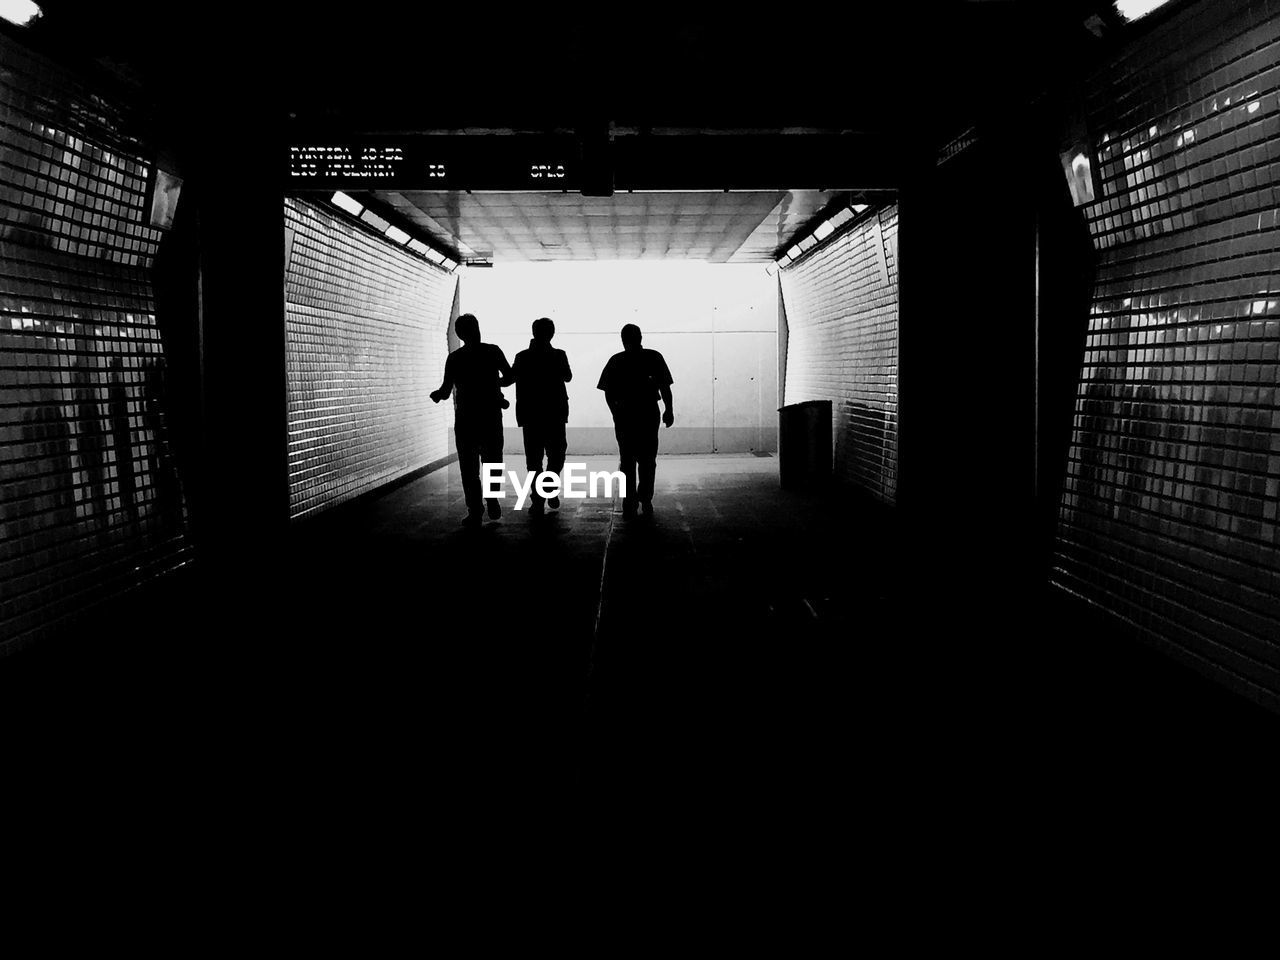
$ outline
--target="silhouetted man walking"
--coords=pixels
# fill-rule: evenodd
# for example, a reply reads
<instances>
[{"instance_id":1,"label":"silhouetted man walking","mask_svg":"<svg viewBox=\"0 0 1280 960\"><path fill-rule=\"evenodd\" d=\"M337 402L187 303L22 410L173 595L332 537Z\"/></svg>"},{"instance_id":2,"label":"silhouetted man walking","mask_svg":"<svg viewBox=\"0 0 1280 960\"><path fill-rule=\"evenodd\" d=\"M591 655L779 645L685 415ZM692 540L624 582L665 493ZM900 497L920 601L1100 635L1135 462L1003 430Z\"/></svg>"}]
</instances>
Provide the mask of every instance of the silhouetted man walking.
<instances>
[{"instance_id":1,"label":"silhouetted man walking","mask_svg":"<svg viewBox=\"0 0 1280 960\"><path fill-rule=\"evenodd\" d=\"M660 396L666 407L660 419L669 428L674 422L671 374L661 353L641 347L642 333L637 325L626 324L620 334L625 349L609 358L600 378L597 388L603 390L613 415L620 456L620 470L626 478L626 497L624 501L624 516L634 516L639 503L646 515L651 514L658 442L659 411L657 402Z\"/></svg>"},{"instance_id":2,"label":"silhouetted man walking","mask_svg":"<svg viewBox=\"0 0 1280 960\"><path fill-rule=\"evenodd\" d=\"M464 344L447 357L442 385L430 395L433 402L439 402L455 391L455 436L463 487L468 513L463 522L467 527L481 524L484 504L480 476L480 463L485 462L500 462L502 458L503 434L501 410L506 404L499 389L513 382L512 370L498 345L481 343L478 321L474 315L464 313L455 320L455 331ZM497 499L489 498L487 505L489 519L497 519L502 513Z\"/></svg>"},{"instance_id":3,"label":"silhouetted man walking","mask_svg":"<svg viewBox=\"0 0 1280 960\"><path fill-rule=\"evenodd\" d=\"M533 321L531 346L515 355L513 370L516 386L516 416L518 425L522 426L527 469L536 475L543 470L544 452L546 457L546 471L559 475L564 465L566 450L566 425L568 414L568 402L565 384L573 378L565 351L550 346L555 330L553 321L546 317ZM533 489L530 509L534 516L544 512L543 498ZM555 510L559 505L559 496L550 497L546 505Z\"/></svg>"}]
</instances>

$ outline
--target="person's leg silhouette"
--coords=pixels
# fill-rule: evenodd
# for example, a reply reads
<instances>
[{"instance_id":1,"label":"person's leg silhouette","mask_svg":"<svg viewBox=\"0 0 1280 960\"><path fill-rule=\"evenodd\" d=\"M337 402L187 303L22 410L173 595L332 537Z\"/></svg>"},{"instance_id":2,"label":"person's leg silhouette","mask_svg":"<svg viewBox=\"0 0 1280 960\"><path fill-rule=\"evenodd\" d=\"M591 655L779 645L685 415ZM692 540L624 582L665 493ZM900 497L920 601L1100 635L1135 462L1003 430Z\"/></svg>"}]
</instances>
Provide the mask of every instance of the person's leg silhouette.
<instances>
[{"instance_id":1,"label":"person's leg silhouette","mask_svg":"<svg viewBox=\"0 0 1280 960\"><path fill-rule=\"evenodd\" d=\"M541 424L533 423L526 423L523 427L526 469L535 476L542 471L545 444L544 431ZM533 515L539 515L543 512L544 504L543 499L533 487L529 493L530 510Z\"/></svg>"},{"instance_id":2,"label":"person's leg silhouette","mask_svg":"<svg viewBox=\"0 0 1280 960\"><path fill-rule=\"evenodd\" d=\"M561 479L567 452L566 425L562 422L546 424L543 442L546 452L547 462L546 469ZM560 502L560 496L554 496L548 499L548 505L553 509L559 508Z\"/></svg>"},{"instance_id":3,"label":"person's leg silhouette","mask_svg":"<svg viewBox=\"0 0 1280 960\"><path fill-rule=\"evenodd\" d=\"M656 470L656 458L658 447L658 433L660 422L660 417L656 405L650 415L636 423L635 450L638 471L637 499L646 513L651 513Z\"/></svg>"},{"instance_id":4,"label":"person's leg silhouette","mask_svg":"<svg viewBox=\"0 0 1280 960\"><path fill-rule=\"evenodd\" d=\"M482 450L475 431L458 425L455 429L455 436L459 467L465 500L468 512L462 523L469 525L475 525L479 523L483 514L483 504L480 477L480 465L482 457Z\"/></svg>"},{"instance_id":5,"label":"person's leg silhouette","mask_svg":"<svg viewBox=\"0 0 1280 960\"><path fill-rule=\"evenodd\" d=\"M625 517L635 516L638 499L637 495L638 487L635 417L631 415L621 417L615 421L615 433L619 447L619 471L623 474L625 482L625 490L623 506L623 513Z\"/></svg>"},{"instance_id":6,"label":"person's leg silhouette","mask_svg":"<svg viewBox=\"0 0 1280 960\"><path fill-rule=\"evenodd\" d=\"M502 463L503 445L503 434L500 414L496 420L486 425L481 436L480 449L482 463ZM501 515L501 507L497 498L487 498L486 502L488 515L491 520L497 520Z\"/></svg>"}]
</instances>

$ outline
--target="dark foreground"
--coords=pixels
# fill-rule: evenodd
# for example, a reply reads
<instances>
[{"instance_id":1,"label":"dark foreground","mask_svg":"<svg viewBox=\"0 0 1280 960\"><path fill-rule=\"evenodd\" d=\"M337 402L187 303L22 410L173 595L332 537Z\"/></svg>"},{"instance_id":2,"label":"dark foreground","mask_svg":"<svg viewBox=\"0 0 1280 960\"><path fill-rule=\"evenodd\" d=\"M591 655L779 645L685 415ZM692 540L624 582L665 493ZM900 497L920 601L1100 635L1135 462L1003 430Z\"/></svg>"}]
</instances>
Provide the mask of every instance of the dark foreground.
<instances>
[{"instance_id":1,"label":"dark foreground","mask_svg":"<svg viewBox=\"0 0 1280 960\"><path fill-rule=\"evenodd\" d=\"M1069 833L1083 823L1140 815L1199 794L1247 789L1276 746L1276 718L1158 654L1049 590L1009 597L995 584L977 599L968 580L901 551L882 512L779 490L770 457L663 458L654 519L625 520L611 502L573 500L538 523L513 510L476 532L459 529L460 488L453 468L296 528L289 559L267 581L208 587L193 570L126 597L87 628L0 660L0 702L10 819L38 831L172 849L240 850L253 859L285 845L322 864L349 856L418 863L449 855L476 866L528 844L560 851L643 852L651 842L692 852L708 843L745 860L856 856L884 845Z\"/></svg>"}]
</instances>

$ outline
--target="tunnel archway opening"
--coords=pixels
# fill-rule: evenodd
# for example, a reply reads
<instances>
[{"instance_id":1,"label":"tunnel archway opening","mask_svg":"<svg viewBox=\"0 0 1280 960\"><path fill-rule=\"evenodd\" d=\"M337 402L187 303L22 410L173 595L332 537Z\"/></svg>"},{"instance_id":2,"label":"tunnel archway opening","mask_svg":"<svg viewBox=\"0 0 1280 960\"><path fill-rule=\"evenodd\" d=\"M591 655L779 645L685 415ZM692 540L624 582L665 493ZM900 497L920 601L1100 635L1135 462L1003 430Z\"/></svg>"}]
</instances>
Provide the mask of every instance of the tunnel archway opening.
<instances>
[{"instance_id":1,"label":"tunnel archway opening","mask_svg":"<svg viewBox=\"0 0 1280 960\"><path fill-rule=\"evenodd\" d=\"M311 360L291 359L292 412L313 406L315 415L297 416L291 434L294 515L331 506L395 476L446 460L454 451L447 412L443 417L418 393L395 402L411 404L410 429L428 437L429 453L391 465L380 461L368 483L349 484L333 465L350 457L371 434L342 421L341 399L367 407L371 388L401 393L405 382L437 383L447 349L458 346L447 321L465 312L479 316L485 342L496 343L510 359L529 342L532 319L549 316L577 374L570 384L569 452L594 457L617 453L612 418L596 383L608 358L621 349L618 331L629 322L644 330L645 346L664 354L677 385L678 421L659 440L663 453L773 457L778 453L778 409L786 403L819 399L833 403L833 445L841 470L884 500L892 500L892 434L896 427L896 221L894 192L796 188L791 191L627 191L607 197L581 196L565 191L358 191L301 193L290 203L393 259L441 292L430 301L430 346L416 352L402 344L383 351L388 364L378 370L378 353L349 338L352 314L379 300L362 294L319 327L296 315L323 306L291 305L291 333ZM290 297L309 298L297 285L319 282L326 296L343 298L363 284L353 275L333 283L350 243L317 252L314 231L301 248L296 230L286 234ZM799 354L791 397L786 390L788 331L780 268L805 276L796 319ZM861 382L848 397L843 369L852 350L882 357L869 388ZM320 495L298 504L298 482L319 461ZM504 445L509 457L522 453L522 436L513 416L507 416ZM314 361L336 344L325 328L335 322L348 338L328 366ZM389 315L366 332L402 332L406 318ZM828 286L842 290L825 308L814 302ZM395 369L410 357L412 369ZM301 482L315 489L315 475Z\"/></svg>"},{"instance_id":2,"label":"tunnel archway opening","mask_svg":"<svg viewBox=\"0 0 1280 960\"><path fill-rule=\"evenodd\" d=\"M510 358L528 345L532 320L548 316L556 325L556 345L567 352L575 374L569 385L568 449L587 456L609 455L616 451L612 420L597 383L608 358L623 348L618 334L625 323L641 327L645 347L662 353L673 376L679 411L676 424L660 436L663 454L771 454L777 452L778 362L776 281L757 264L712 264L690 260L614 261L496 263L492 269L462 268L460 281L459 308L480 317L486 341L498 344ZM507 450L520 451L519 430L507 425Z\"/></svg>"}]
</instances>

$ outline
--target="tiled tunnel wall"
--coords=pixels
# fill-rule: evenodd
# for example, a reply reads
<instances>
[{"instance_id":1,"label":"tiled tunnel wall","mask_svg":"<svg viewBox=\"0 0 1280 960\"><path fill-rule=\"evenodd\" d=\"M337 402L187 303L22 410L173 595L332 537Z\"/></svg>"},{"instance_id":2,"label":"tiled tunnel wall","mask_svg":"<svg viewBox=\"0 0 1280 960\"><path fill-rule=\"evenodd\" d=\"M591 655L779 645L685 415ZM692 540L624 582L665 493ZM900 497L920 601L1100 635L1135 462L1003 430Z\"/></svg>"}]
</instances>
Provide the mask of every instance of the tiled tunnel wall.
<instances>
[{"instance_id":1,"label":"tiled tunnel wall","mask_svg":"<svg viewBox=\"0 0 1280 960\"><path fill-rule=\"evenodd\" d=\"M1273 4L1201 3L1158 29L1089 82L1087 108L1100 168L1101 197L1085 210L1098 261L1053 573L1054 581L1125 618L1162 644L1259 700L1280 704L1280 553L1277 538L1277 504L1280 493L1280 222L1280 13Z\"/></svg>"},{"instance_id":2,"label":"tiled tunnel wall","mask_svg":"<svg viewBox=\"0 0 1280 960\"><path fill-rule=\"evenodd\" d=\"M822 399L833 400L834 468L837 477L888 503L895 502L897 487L897 379L898 337L897 207L892 205L870 213L780 273L788 330L785 388L785 403Z\"/></svg>"},{"instance_id":3,"label":"tiled tunnel wall","mask_svg":"<svg viewBox=\"0 0 1280 960\"><path fill-rule=\"evenodd\" d=\"M0 649L21 644L90 609L95 602L189 560L185 501L176 463L166 388L168 373L155 311L152 266L162 235L148 226L144 206L149 169L145 146L128 132L134 124L126 105L114 103L73 76L0 35L0 287Z\"/></svg>"},{"instance_id":4,"label":"tiled tunnel wall","mask_svg":"<svg viewBox=\"0 0 1280 960\"><path fill-rule=\"evenodd\" d=\"M312 202L292 198L285 201L287 262L287 371L290 515L297 519L343 502L447 456L449 404L434 405L428 395L440 382L448 349L447 332L456 280L446 272Z\"/></svg>"}]
</instances>

